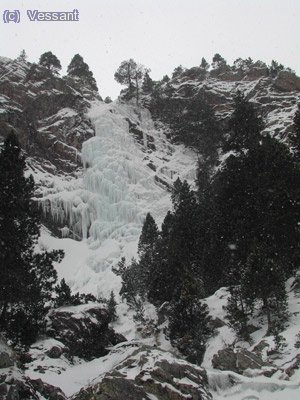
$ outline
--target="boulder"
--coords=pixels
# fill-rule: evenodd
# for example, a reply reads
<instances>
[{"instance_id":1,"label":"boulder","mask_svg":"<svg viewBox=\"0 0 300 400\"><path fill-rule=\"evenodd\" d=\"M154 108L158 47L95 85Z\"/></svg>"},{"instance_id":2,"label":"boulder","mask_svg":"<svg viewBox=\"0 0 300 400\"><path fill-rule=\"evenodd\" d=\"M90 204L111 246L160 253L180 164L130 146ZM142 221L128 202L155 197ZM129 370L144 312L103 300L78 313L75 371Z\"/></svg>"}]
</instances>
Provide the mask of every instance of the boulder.
<instances>
[{"instance_id":1,"label":"boulder","mask_svg":"<svg viewBox=\"0 0 300 400\"><path fill-rule=\"evenodd\" d=\"M4 351L0 351L0 369L2 368L6 368L10 367L14 365L14 362L12 358L9 353L8 353Z\"/></svg>"},{"instance_id":2,"label":"boulder","mask_svg":"<svg viewBox=\"0 0 300 400\"><path fill-rule=\"evenodd\" d=\"M48 350L46 351L46 355L50 358L55 359L60 358L64 351L65 350L58 346L53 346Z\"/></svg>"},{"instance_id":3,"label":"boulder","mask_svg":"<svg viewBox=\"0 0 300 400\"><path fill-rule=\"evenodd\" d=\"M226 349L219 350L218 353L213 356L212 362L213 368L232 371L238 373L242 373L248 369L260 369L263 367L271 367L271 364L262 360L262 358L257 354L249 351L245 349L241 349L235 350L231 348L224 348Z\"/></svg>"},{"instance_id":4,"label":"boulder","mask_svg":"<svg viewBox=\"0 0 300 400\"><path fill-rule=\"evenodd\" d=\"M213 356L212 363L213 368L223 370L238 372L238 369L236 363L237 361L236 354L232 348L224 348L226 349L219 350L218 353Z\"/></svg>"},{"instance_id":5,"label":"boulder","mask_svg":"<svg viewBox=\"0 0 300 400\"><path fill-rule=\"evenodd\" d=\"M141 400L153 398L160 400L211 400L212 396L209 392L206 372L202 368L198 367L178 358L172 354L164 351L146 346L142 346L137 349L133 350L132 354L111 371L105 374L99 382L82 390L71 398L75 400Z\"/></svg>"},{"instance_id":6,"label":"boulder","mask_svg":"<svg viewBox=\"0 0 300 400\"><path fill-rule=\"evenodd\" d=\"M41 379L33 380L21 374L20 370L15 369L7 373L0 374L0 400L38 400L42 399L49 400L66 400L66 397L62 391L58 388L51 385L44 383Z\"/></svg>"},{"instance_id":7,"label":"boulder","mask_svg":"<svg viewBox=\"0 0 300 400\"><path fill-rule=\"evenodd\" d=\"M98 304L87 304L78 306L68 307L52 310L48 316L49 323L46 332L48 336L57 340L65 345L68 349L68 355L72 357L77 356L86 360L90 360L94 358L103 356L108 353L108 347L113 346L121 342L126 341L125 337L116 333L113 329L109 327L110 319L108 311ZM50 349L51 358L58 356L60 350Z\"/></svg>"}]
</instances>

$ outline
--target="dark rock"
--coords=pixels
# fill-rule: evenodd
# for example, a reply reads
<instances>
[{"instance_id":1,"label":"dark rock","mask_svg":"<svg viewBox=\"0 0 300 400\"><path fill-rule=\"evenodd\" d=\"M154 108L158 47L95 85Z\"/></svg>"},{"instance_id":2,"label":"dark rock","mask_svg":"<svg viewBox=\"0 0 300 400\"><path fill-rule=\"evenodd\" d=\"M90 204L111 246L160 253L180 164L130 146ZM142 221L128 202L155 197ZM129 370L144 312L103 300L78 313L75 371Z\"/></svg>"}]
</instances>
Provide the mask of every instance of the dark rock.
<instances>
[{"instance_id":1,"label":"dark rock","mask_svg":"<svg viewBox=\"0 0 300 400\"><path fill-rule=\"evenodd\" d=\"M10 355L6 352L0 352L0 368L6 368L10 367L14 365L14 361Z\"/></svg>"},{"instance_id":2,"label":"dark rock","mask_svg":"<svg viewBox=\"0 0 300 400\"><path fill-rule=\"evenodd\" d=\"M293 359L288 368L285 369L286 374L290 377L294 374L296 370L299 370L300 366L300 354L297 354L295 358Z\"/></svg>"},{"instance_id":3,"label":"dark rock","mask_svg":"<svg viewBox=\"0 0 300 400\"><path fill-rule=\"evenodd\" d=\"M1 374L2 382L0 385L0 400L38 400L42 398L46 400L66 400L66 397L62 391L58 388L51 385L44 383L41 379L33 380L21 374L19 370L16 369L6 374L2 375Z\"/></svg>"},{"instance_id":4,"label":"dark rock","mask_svg":"<svg viewBox=\"0 0 300 400\"><path fill-rule=\"evenodd\" d=\"M214 318L209 321L209 326L213 329L221 328L222 327L226 325L226 323L219 318L217 317L218 318Z\"/></svg>"},{"instance_id":5,"label":"dark rock","mask_svg":"<svg viewBox=\"0 0 300 400\"><path fill-rule=\"evenodd\" d=\"M205 371L201 368L190 364L170 354L157 349L153 349L149 347L143 346L135 351L113 370L105 375L100 383L81 390L80 392L72 397L73 400L139 400L148 399L153 397L159 400L182 400L186 399L197 400L211 400L212 397L207 388L207 377Z\"/></svg>"},{"instance_id":6,"label":"dark rock","mask_svg":"<svg viewBox=\"0 0 300 400\"><path fill-rule=\"evenodd\" d=\"M49 357L55 359L60 358L60 357L63 353L64 350L60 347L58 346L55 346L51 347L48 351L47 349L46 353L48 356Z\"/></svg>"},{"instance_id":7,"label":"dark rock","mask_svg":"<svg viewBox=\"0 0 300 400\"><path fill-rule=\"evenodd\" d=\"M239 371L243 371L249 368L250 369L259 369L265 366L271 366L271 364L267 362L265 362L256 354L245 349L242 349L236 353L236 362L237 368Z\"/></svg>"},{"instance_id":8,"label":"dark rock","mask_svg":"<svg viewBox=\"0 0 300 400\"><path fill-rule=\"evenodd\" d=\"M259 369L263 367L267 367L271 366L271 364L262 360L258 355L245 349L240 349L236 351L230 348L224 348L226 349L219 350L217 354L215 354L212 360L212 364L214 368L222 370L227 370L232 371L238 373L242 373L247 369Z\"/></svg>"},{"instance_id":9,"label":"dark rock","mask_svg":"<svg viewBox=\"0 0 300 400\"><path fill-rule=\"evenodd\" d=\"M85 306L72 307L72 310L56 309L49 313L49 325L47 329L47 335L63 343L69 350L68 355L75 356L89 360L106 355L108 352L107 348L127 340L124 336L116 333L113 329L109 327L110 317L107 310L98 306Z\"/></svg>"},{"instance_id":10,"label":"dark rock","mask_svg":"<svg viewBox=\"0 0 300 400\"><path fill-rule=\"evenodd\" d=\"M233 349L229 348L224 348L226 349L219 350L218 353L213 356L212 360L212 364L213 368L223 370L227 370L235 372L238 372L237 364L236 366L237 360L236 355Z\"/></svg>"}]
</instances>

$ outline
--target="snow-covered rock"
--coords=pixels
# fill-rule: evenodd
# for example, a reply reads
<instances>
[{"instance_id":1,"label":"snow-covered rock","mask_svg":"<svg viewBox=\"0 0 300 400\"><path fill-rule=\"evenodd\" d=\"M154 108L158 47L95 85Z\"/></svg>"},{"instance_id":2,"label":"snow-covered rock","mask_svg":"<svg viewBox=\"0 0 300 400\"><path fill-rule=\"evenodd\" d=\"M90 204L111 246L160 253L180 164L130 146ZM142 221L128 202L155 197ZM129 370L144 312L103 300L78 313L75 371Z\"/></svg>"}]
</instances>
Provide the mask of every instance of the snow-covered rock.
<instances>
[{"instance_id":1,"label":"snow-covered rock","mask_svg":"<svg viewBox=\"0 0 300 400\"><path fill-rule=\"evenodd\" d=\"M101 400L109 399L118 400L141 400L145 399L154 400L182 400L186 399L201 400L211 400L212 398L207 386L207 377L205 371L202 369L174 356L173 354L149 347L145 346L139 346L136 348L133 347L130 355L112 369L105 374L96 378L94 382L86 387L72 397L73 400L90 400L94 399Z\"/></svg>"}]
</instances>

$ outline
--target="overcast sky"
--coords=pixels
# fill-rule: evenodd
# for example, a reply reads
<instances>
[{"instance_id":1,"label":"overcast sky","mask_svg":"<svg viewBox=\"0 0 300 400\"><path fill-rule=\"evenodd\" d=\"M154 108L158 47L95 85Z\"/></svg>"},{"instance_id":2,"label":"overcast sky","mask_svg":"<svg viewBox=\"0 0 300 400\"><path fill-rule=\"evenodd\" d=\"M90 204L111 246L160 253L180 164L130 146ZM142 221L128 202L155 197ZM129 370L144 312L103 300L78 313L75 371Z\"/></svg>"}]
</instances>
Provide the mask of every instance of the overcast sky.
<instances>
[{"instance_id":1,"label":"overcast sky","mask_svg":"<svg viewBox=\"0 0 300 400\"><path fill-rule=\"evenodd\" d=\"M132 58L150 68L152 79L159 79L166 74L171 74L174 68L180 64L186 67L199 65L203 56L210 62L213 55L218 52L231 64L237 57L259 59L269 64L274 59L293 69L300 75L300 0L0 0L1 19L0 24L1 56L16 58L22 49L26 50L29 61L37 61L42 53L50 50L59 58L65 71L73 55L77 53L81 54L89 65L97 81L100 93L104 97L108 95L115 99L122 87L115 82L113 76L121 61ZM26 13L28 9L38 9L42 11L66 11L79 10L79 22L29 22ZM21 23L3 23L2 14L5 9L21 11Z\"/></svg>"}]
</instances>

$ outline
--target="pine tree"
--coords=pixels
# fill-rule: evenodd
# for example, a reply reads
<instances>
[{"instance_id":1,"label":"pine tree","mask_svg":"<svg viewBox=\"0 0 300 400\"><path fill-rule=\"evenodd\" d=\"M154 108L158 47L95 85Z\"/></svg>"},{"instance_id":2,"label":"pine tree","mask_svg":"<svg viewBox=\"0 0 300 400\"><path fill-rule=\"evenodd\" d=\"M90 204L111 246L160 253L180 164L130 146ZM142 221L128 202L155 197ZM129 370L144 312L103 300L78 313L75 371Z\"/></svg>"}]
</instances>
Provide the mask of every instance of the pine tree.
<instances>
[{"instance_id":1,"label":"pine tree","mask_svg":"<svg viewBox=\"0 0 300 400\"><path fill-rule=\"evenodd\" d=\"M54 301L55 303L55 307L59 307L69 305L73 304L72 303L72 296L70 287L66 284L64 277L60 282L55 288L55 292L57 296Z\"/></svg>"},{"instance_id":2,"label":"pine tree","mask_svg":"<svg viewBox=\"0 0 300 400\"><path fill-rule=\"evenodd\" d=\"M27 55L25 50L23 49L20 53L17 59L17 61L25 62L27 59Z\"/></svg>"},{"instance_id":3,"label":"pine tree","mask_svg":"<svg viewBox=\"0 0 300 400\"><path fill-rule=\"evenodd\" d=\"M84 62L83 57L78 54L76 54L72 59L69 65L67 70L68 76L72 77L76 77L80 78L83 82L89 84L92 89L96 91L98 90L95 78L94 77L92 71L90 71L88 64Z\"/></svg>"},{"instance_id":4,"label":"pine tree","mask_svg":"<svg viewBox=\"0 0 300 400\"><path fill-rule=\"evenodd\" d=\"M168 328L171 341L187 358L191 362L196 363L200 365L202 363L206 342L212 332L209 326L210 317L207 305L201 302L200 298L204 293L201 280L197 280L192 274L185 275L183 284L171 303L171 308L169 326Z\"/></svg>"},{"instance_id":5,"label":"pine tree","mask_svg":"<svg viewBox=\"0 0 300 400\"><path fill-rule=\"evenodd\" d=\"M224 58L218 53L216 53L213 57L212 61L213 63L217 63L226 64L226 62Z\"/></svg>"},{"instance_id":6,"label":"pine tree","mask_svg":"<svg viewBox=\"0 0 300 400\"><path fill-rule=\"evenodd\" d=\"M283 265L281 261L276 255L273 248L269 248L263 244L259 244L255 243L253 251L248 256L246 264L241 275L241 292L246 304L250 309L253 308L256 301L261 301L263 310L267 317L268 327L268 334L276 332L280 329L284 330L284 325L288 317L287 308L287 296L285 288L285 283L287 276Z\"/></svg>"},{"instance_id":7,"label":"pine tree","mask_svg":"<svg viewBox=\"0 0 300 400\"><path fill-rule=\"evenodd\" d=\"M137 63L132 59L128 59L130 60L123 61L114 75L115 80L122 85L128 85L127 91L127 95L130 99L135 93L136 102L138 106L139 103L139 95L141 83L143 78L146 73L149 73L150 70L145 68L143 65Z\"/></svg>"},{"instance_id":8,"label":"pine tree","mask_svg":"<svg viewBox=\"0 0 300 400\"><path fill-rule=\"evenodd\" d=\"M150 213L147 213L139 240L138 247L138 252L140 256L145 255L145 253L154 248L155 243L158 238L158 228L153 218Z\"/></svg>"},{"instance_id":9,"label":"pine tree","mask_svg":"<svg viewBox=\"0 0 300 400\"><path fill-rule=\"evenodd\" d=\"M209 68L209 63L205 60L206 59L202 57L202 58L201 62L200 67L206 70L210 69Z\"/></svg>"},{"instance_id":10,"label":"pine tree","mask_svg":"<svg viewBox=\"0 0 300 400\"><path fill-rule=\"evenodd\" d=\"M142 90L144 94L149 94L153 92L154 84L154 83L150 76L148 71L147 71L144 76L143 82L142 85Z\"/></svg>"},{"instance_id":11,"label":"pine tree","mask_svg":"<svg viewBox=\"0 0 300 400\"><path fill-rule=\"evenodd\" d=\"M229 132L229 140L225 148L227 150L234 150L240 152L246 149L252 148L258 145L260 138L260 134L263 128L263 124L262 119L258 116L253 104L250 103L242 93L238 91L234 99L234 110L231 116L228 124Z\"/></svg>"},{"instance_id":12,"label":"pine tree","mask_svg":"<svg viewBox=\"0 0 300 400\"><path fill-rule=\"evenodd\" d=\"M179 64L179 66L175 68L172 74L172 79L176 79L177 78L183 73L184 69L181 64L180 66Z\"/></svg>"},{"instance_id":13,"label":"pine tree","mask_svg":"<svg viewBox=\"0 0 300 400\"><path fill-rule=\"evenodd\" d=\"M61 64L58 58L50 51L44 53L40 56L39 63L42 67L43 66L49 70L56 74L58 74L62 67L61 68Z\"/></svg>"},{"instance_id":14,"label":"pine tree","mask_svg":"<svg viewBox=\"0 0 300 400\"><path fill-rule=\"evenodd\" d=\"M272 59L271 66L269 68L270 75L274 78L277 76L280 71L284 69L284 67L283 65L278 63L277 61L273 60Z\"/></svg>"},{"instance_id":15,"label":"pine tree","mask_svg":"<svg viewBox=\"0 0 300 400\"><path fill-rule=\"evenodd\" d=\"M34 340L39 331L43 326L45 314L47 310L47 303L51 298L53 287L56 281L56 274L52 263L61 261L63 255L61 251L46 252L34 254L34 250L39 234L40 223L39 218L32 200L34 188L34 182L32 176L24 178L25 162L16 135L12 133L5 140L0 156L0 295L0 330L8 335L15 344L22 343L27 345Z\"/></svg>"},{"instance_id":16,"label":"pine tree","mask_svg":"<svg viewBox=\"0 0 300 400\"><path fill-rule=\"evenodd\" d=\"M114 293L115 292L111 291L110 296L108 303L108 314L109 312L110 319L112 322L116 321L118 317L116 311L117 302L116 302Z\"/></svg>"}]
</instances>

